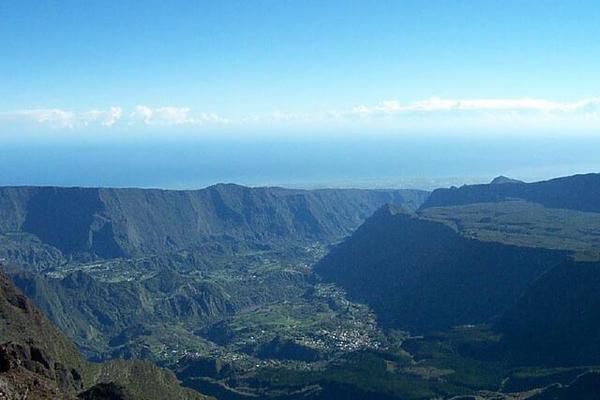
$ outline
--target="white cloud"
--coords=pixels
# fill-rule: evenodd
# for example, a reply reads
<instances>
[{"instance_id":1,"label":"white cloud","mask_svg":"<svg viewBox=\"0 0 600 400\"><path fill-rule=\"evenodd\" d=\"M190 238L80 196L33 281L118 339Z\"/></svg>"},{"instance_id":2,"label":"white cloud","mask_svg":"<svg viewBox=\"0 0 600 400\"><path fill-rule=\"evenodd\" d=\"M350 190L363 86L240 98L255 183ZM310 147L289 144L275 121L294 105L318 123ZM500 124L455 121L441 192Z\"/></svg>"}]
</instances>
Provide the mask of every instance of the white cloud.
<instances>
[{"instance_id":1,"label":"white cloud","mask_svg":"<svg viewBox=\"0 0 600 400\"><path fill-rule=\"evenodd\" d=\"M186 107L176 107L169 106L157 108L153 114L158 122L169 125L179 125L191 123L194 121L189 116L190 108Z\"/></svg>"},{"instance_id":2,"label":"white cloud","mask_svg":"<svg viewBox=\"0 0 600 400\"><path fill-rule=\"evenodd\" d=\"M197 119L195 120L199 123L227 124L229 123L229 120L214 113L201 113Z\"/></svg>"},{"instance_id":3,"label":"white cloud","mask_svg":"<svg viewBox=\"0 0 600 400\"><path fill-rule=\"evenodd\" d=\"M117 123L122 116L123 115L123 111L121 107L113 106L106 111L96 110L92 110L80 113L75 119L80 122L84 125L88 125L92 123L97 122L101 125L106 127L110 127Z\"/></svg>"},{"instance_id":4,"label":"white cloud","mask_svg":"<svg viewBox=\"0 0 600 400\"><path fill-rule=\"evenodd\" d=\"M137 121L141 121L146 124L148 124L151 122L153 114L153 110L147 106L139 105L137 106L136 106L134 111L130 114L130 116L133 122Z\"/></svg>"},{"instance_id":5,"label":"white cloud","mask_svg":"<svg viewBox=\"0 0 600 400\"><path fill-rule=\"evenodd\" d=\"M456 99L433 97L422 100L404 103L395 99L386 100L374 105L361 105L345 109L333 109L309 112L289 112L275 111L271 113L241 116L231 119L209 112L196 112L189 107L170 106L152 107L140 104L128 111L116 105L103 110L94 109L85 111L62 110L57 108L31 109L0 113L0 129L8 121L14 127L25 124L42 125L60 129L91 127L110 129L121 126L142 129L147 126L162 127L213 127L227 125L237 129L271 127L275 129L284 129L289 127L322 129L331 128L350 128L371 129L375 131L380 128L410 131L421 130L443 131L450 129L475 128L506 128L514 130L535 128L564 128L600 130L600 97L568 102L562 102L536 98L494 98L486 99L476 98Z\"/></svg>"},{"instance_id":6,"label":"white cloud","mask_svg":"<svg viewBox=\"0 0 600 400\"><path fill-rule=\"evenodd\" d=\"M22 120L29 121L41 124L47 124L58 127L72 127L76 119L75 113L59 109L29 109L27 110L19 110L12 112L4 113L5 118L17 120Z\"/></svg>"},{"instance_id":7,"label":"white cloud","mask_svg":"<svg viewBox=\"0 0 600 400\"><path fill-rule=\"evenodd\" d=\"M328 110L323 112L303 113L285 113L277 111L263 117L248 118L244 121L255 124L267 123L280 124L325 124L330 123L351 125L357 122L377 127L384 123L391 127L405 127L418 128L420 124L429 128L437 123L441 127L448 122L457 122L468 124L521 123L530 125L546 123L550 121L560 121L572 123L583 123L598 120L600 127L600 98L585 99L573 102L559 102L542 99L528 98L506 99L449 99L432 97L424 100L404 103L393 99L383 101L375 105L359 105L346 110Z\"/></svg>"},{"instance_id":8,"label":"white cloud","mask_svg":"<svg viewBox=\"0 0 600 400\"><path fill-rule=\"evenodd\" d=\"M82 112L78 112L53 108L45 109L38 109L18 110L13 112L1 113L0 116L11 121L40 124L49 126L55 128L73 128L79 126L87 126L96 123L106 127L112 127L121 117L124 111L119 107L113 106L106 110L90 110Z\"/></svg>"},{"instance_id":9,"label":"white cloud","mask_svg":"<svg viewBox=\"0 0 600 400\"><path fill-rule=\"evenodd\" d=\"M194 115L189 107L178 107L168 106L153 108L143 105L139 105L129 112L125 112L120 106L112 106L105 110L94 109L83 111L74 111L55 108L41 109L29 109L6 112L0 112L0 122L5 121L15 124L27 124L42 125L57 129L69 129L83 127L91 127L95 126L109 128L116 126L122 121L127 125L134 125L138 124L147 125L173 126L182 125L216 125L225 124L230 122L217 114L204 112Z\"/></svg>"},{"instance_id":10,"label":"white cloud","mask_svg":"<svg viewBox=\"0 0 600 400\"><path fill-rule=\"evenodd\" d=\"M568 102L562 102L536 98L496 98L486 99L476 98L456 99L433 97L423 100L403 103L397 100L387 100L375 105L360 105L342 113L344 122L347 126L375 130L379 129L412 132L420 131L439 132L464 132L468 131L475 132L494 131L506 133L560 131L565 133L577 131L600 134L600 97L591 98Z\"/></svg>"},{"instance_id":11,"label":"white cloud","mask_svg":"<svg viewBox=\"0 0 600 400\"><path fill-rule=\"evenodd\" d=\"M214 113L205 113L193 114L189 107L179 107L169 106L154 108L142 105L138 105L130 115L132 123L143 121L142 122L147 125L193 125L216 124L227 124L228 120Z\"/></svg>"},{"instance_id":12,"label":"white cloud","mask_svg":"<svg viewBox=\"0 0 600 400\"><path fill-rule=\"evenodd\" d=\"M113 106L109 110L106 114L104 119L102 122L103 125L109 127L113 125L122 117L123 113L123 112L122 108Z\"/></svg>"},{"instance_id":13,"label":"white cloud","mask_svg":"<svg viewBox=\"0 0 600 400\"><path fill-rule=\"evenodd\" d=\"M352 109L352 113L359 115L388 114L401 113L451 111L489 111L496 112L517 111L547 113L563 113L592 112L597 113L600 109L600 98L586 99L574 102L559 102L541 99L531 98L503 99L445 99L437 97L432 97L427 99L403 104L396 100L387 100L375 106L359 106Z\"/></svg>"}]
</instances>

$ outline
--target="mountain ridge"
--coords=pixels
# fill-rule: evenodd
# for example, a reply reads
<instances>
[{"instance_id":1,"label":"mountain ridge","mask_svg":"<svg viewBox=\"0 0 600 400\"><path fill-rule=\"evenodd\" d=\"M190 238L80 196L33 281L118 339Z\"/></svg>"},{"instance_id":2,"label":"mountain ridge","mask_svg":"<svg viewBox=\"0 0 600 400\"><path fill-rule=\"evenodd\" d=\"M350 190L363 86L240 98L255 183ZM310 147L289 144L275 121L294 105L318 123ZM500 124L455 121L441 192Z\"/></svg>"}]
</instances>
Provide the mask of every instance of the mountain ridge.
<instances>
[{"instance_id":1,"label":"mountain ridge","mask_svg":"<svg viewBox=\"0 0 600 400\"><path fill-rule=\"evenodd\" d=\"M66 258L86 259L128 257L144 254L158 254L184 249L201 248L209 243L221 243L227 246L257 246L296 241L336 241L348 234L376 209L386 203L401 203L416 210L429 193L414 190L378 190L342 189L302 190L275 188L252 188L230 184L216 185L195 191L176 191L152 189L70 188L48 187L0 187L0 232L6 241L23 240L14 236L18 234L30 237L35 252L43 253L51 251L43 245L56 249Z\"/></svg>"},{"instance_id":2,"label":"mountain ridge","mask_svg":"<svg viewBox=\"0 0 600 400\"><path fill-rule=\"evenodd\" d=\"M541 204L547 207L568 209L592 212L600 212L600 203L594 200L600 198L600 173L590 173L561 177L532 183L516 182L508 182L501 184L489 184L465 185L459 188L441 189L434 190L426 201L421 205L420 209L436 207L502 201L513 198L517 198Z\"/></svg>"}]
</instances>

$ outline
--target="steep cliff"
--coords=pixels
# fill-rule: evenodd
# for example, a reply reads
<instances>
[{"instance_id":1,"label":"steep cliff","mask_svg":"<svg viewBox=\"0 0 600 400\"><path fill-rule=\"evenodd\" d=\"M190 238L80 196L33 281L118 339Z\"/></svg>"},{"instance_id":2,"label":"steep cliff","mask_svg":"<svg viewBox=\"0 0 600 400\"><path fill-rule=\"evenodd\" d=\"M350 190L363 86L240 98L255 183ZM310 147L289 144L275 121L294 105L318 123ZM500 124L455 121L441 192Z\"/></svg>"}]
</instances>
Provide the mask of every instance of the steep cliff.
<instances>
[{"instance_id":1,"label":"steep cliff","mask_svg":"<svg viewBox=\"0 0 600 400\"><path fill-rule=\"evenodd\" d=\"M387 206L381 209L348 239L337 247L316 266L316 271L326 279L334 281L346 289L351 297L365 302L372 306L378 315L380 321L386 325L421 332L444 329L457 325L487 322L500 315L514 305L530 284L548 270L561 263L567 255L566 251L522 246L495 241L480 240L473 235L467 236L455 227L457 221L439 221Z\"/></svg>"},{"instance_id":2,"label":"steep cliff","mask_svg":"<svg viewBox=\"0 0 600 400\"><path fill-rule=\"evenodd\" d=\"M558 178L545 181L530 183L525 183L511 180L498 184L466 185L459 188L441 189L436 189L421 207L423 208L503 201L517 198L540 204L546 207L568 209L591 212L600 212L600 204L597 200L600 196L600 174L592 173Z\"/></svg>"},{"instance_id":3,"label":"steep cliff","mask_svg":"<svg viewBox=\"0 0 600 400\"><path fill-rule=\"evenodd\" d=\"M410 208L417 208L427 196L428 192L403 190L317 190L311 191L274 188L251 188L228 184L193 191L36 187L0 187L0 234L5 241L12 243L29 240L27 255L44 253L44 245L57 249L67 258L108 258L163 253L183 249L198 248L210 243L220 242L230 246L266 246L297 241L336 241L348 234L381 205L388 203L403 204ZM20 262L28 261L16 245L15 253L4 252L4 256Z\"/></svg>"}]
</instances>

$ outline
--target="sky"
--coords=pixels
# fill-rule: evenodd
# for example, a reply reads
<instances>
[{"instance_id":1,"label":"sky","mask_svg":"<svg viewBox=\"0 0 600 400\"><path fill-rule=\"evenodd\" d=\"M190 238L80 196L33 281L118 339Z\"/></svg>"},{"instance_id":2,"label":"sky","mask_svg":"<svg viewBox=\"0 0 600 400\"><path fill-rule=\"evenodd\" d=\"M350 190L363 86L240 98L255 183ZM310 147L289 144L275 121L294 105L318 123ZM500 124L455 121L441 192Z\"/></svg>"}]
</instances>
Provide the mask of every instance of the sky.
<instances>
[{"instance_id":1,"label":"sky","mask_svg":"<svg viewBox=\"0 0 600 400\"><path fill-rule=\"evenodd\" d=\"M346 141L393 147L405 158L423 143L457 141L469 144L488 140L491 148L509 140L518 148L541 138L558 143L580 142L580 148L572 149L575 160L600 136L600 1L484 1L290 0L148 1L0 0L0 147L0 167L47 148L65 157L82 149L103 150L106 158L117 157L109 150L117 148L124 158L142 144L178 148L194 142L191 148L207 147L223 154L240 143L264 143L264 151L285 151L289 143L301 143L300 148L326 142L333 153ZM120 184L118 179L110 181L98 170L83 181L74 171L72 179L41 179L39 174L0 179L0 183L59 182L73 184L100 182ZM38 157L30 163L33 171L49 161ZM307 153L289 162L314 161ZM218 176L201 180L206 183L223 177ZM277 178L246 180L272 182ZM133 179L122 184L143 184ZM340 158L356 159L340 152ZM350 173L341 180L358 177Z\"/></svg>"}]
</instances>

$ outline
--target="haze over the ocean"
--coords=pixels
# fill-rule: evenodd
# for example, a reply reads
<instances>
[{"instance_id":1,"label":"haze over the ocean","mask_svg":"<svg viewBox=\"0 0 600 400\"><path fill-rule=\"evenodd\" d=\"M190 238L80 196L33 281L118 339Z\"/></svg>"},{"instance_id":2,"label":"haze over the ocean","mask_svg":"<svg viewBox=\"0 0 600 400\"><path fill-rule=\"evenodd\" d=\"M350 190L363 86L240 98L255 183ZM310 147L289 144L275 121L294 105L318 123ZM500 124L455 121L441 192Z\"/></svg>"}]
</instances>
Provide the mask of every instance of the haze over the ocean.
<instances>
[{"instance_id":1,"label":"haze over the ocean","mask_svg":"<svg viewBox=\"0 0 600 400\"><path fill-rule=\"evenodd\" d=\"M221 182L231 182L250 185L276 185L292 187L345 187L382 188L401 187L431 189L442 186L487 182L495 176L502 174L529 181L559 176L600 170L597 151L600 146L600 140L590 139L580 142L573 140L549 140L545 139L511 140L420 139L376 138L341 139L311 140L229 140L225 139L154 141L144 143L107 141L98 143L23 145L14 144L0 147L0 185L28 185L151 187L181 189L198 188Z\"/></svg>"}]
</instances>

